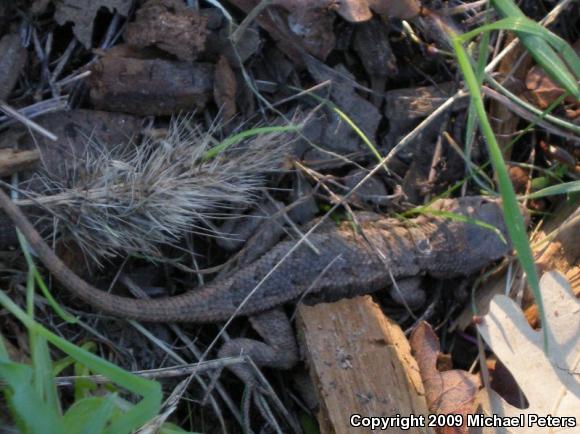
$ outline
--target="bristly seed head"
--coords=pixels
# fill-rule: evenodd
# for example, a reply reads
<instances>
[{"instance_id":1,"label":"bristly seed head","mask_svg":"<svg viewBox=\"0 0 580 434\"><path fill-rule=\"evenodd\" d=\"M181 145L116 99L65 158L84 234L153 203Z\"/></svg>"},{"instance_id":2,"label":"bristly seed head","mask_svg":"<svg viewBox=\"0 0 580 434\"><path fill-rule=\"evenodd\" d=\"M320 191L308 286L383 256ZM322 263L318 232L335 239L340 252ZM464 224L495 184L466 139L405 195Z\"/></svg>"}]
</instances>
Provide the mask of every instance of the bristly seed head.
<instances>
[{"instance_id":1,"label":"bristly seed head","mask_svg":"<svg viewBox=\"0 0 580 434\"><path fill-rule=\"evenodd\" d=\"M228 210L246 207L257 200L259 191L264 187L266 174L280 169L290 140L287 134L280 132L257 135L245 140L210 159L203 158L215 143L211 132L203 131L192 124L189 118L179 118L172 121L166 136L146 139L140 144L130 144L107 151L98 146L88 146L90 150L81 158L75 159L74 180L55 179L47 174L40 175L45 190L40 193L26 192L58 219L59 231L75 241L87 255L99 263L102 258L122 254L137 254L148 257L159 256L159 245L175 243L187 232L211 233L211 229L203 223L208 219L226 215Z\"/></svg>"}]
</instances>

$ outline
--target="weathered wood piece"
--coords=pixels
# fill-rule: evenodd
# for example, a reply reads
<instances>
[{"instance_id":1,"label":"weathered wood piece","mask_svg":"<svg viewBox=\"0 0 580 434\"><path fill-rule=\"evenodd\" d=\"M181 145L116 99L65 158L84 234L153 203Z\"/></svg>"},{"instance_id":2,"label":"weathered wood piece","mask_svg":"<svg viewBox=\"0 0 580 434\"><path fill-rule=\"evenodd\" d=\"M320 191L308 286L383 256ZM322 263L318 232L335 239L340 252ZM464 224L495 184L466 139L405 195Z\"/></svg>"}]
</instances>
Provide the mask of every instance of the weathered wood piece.
<instances>
[{"instance_id":1,"label":"weathered wood piece","mask_svg":"<svg viewBox=\"0 0 580 434\"><path fill-rule=\"evenodd\" d=\"M129 57L123 57L109 53L101 59L93 68L89 84L91 101L97 109L141 115L169 115L204 108L213 90L213 81L214 69L213 65L206 63L194 63L174 61L159 59L141 59Z\"/></svg>"},{"instance_id":2,"label":"weathered wood piece","mask_svg":"<svg viewBox=\"0 0 580 434\"><path fill-rule=\"evenodd\" d=\"M312 306L301 305L298 310L297 324L299 337L320 403L319 421L321 433L351 433L355 429L350 424L350 415L357 414L365 416L427 415L427 407L423 386L416 361L412 356L408 341L398 325L386 317L371 297L365 296ZM399 428L388 428L390 433L403 432L428 433L427 428L412 428L409 432Z\"/></svg>"},{"instance_id":3,"label":"weathered wood piece","mask_svg":"<svg viewBox=\"0 0 580 434\"><path fill-rule=\"evenodd\" d=\"M26 150L4 149L0 149L0 176L2 177L9 176L21 170L31 168L40 160L40 152L37 150Z\"/></svg>"},{"instance_id":4,"label":"weathered wood piece","mask_svg":"<svg viewBox=\"0 0 580 434\"><path fill-rule=\"evenodd\" d=\"M6 100L9 96L12 90L16 84L19 76L27 60L27 52L21 43L19 34L15 32L4 35L0 40L0 100Z\"/></svg>"}]
</instances>

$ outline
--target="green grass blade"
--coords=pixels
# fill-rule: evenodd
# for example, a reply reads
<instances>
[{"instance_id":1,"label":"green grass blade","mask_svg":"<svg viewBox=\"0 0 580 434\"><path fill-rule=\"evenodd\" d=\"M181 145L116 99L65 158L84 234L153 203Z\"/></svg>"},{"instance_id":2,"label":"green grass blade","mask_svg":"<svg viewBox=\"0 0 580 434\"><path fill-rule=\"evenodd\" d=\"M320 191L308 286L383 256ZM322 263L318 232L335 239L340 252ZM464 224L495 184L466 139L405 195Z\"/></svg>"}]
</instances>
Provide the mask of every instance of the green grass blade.
<instances>
[{"instance_id":1,"label":"green grass blade","mask_svg":"<svg viewBox=\"0 0 580 434\"><path fill-rule=\"evenodd\" d=\"M558 127L565 129L575 134L580 135L580 126L550 114L569 94L565 93L552 102L549 107L542 111L536 107L511 92L505 87L491 76L489 73L486 77L486 81L501 94L503 95L522 108L530 112L536 116L538 120L545 120L553 124Z\"/></svg>"},{"instance_id":2,"label":"green grass blade","mask_svg":"<svg viewBox=\"0 0 580 434\"><path fill-rule=\"evenodd\" d=\"M203 159L205 161L212 159L230 147L250 137L264 134L297 132L301 129L299 126L293 125L287 126L274 126L253 128L228 137L218 144L210 149L204 154Z\"/></svg>"},{"instance_id":3,"label":"green grass blade","mask_svg":"<svg viewBox=\"0 0 580 434\"><path fill-rule=\"evenodd\" d=\"M342 110L332 101L328 99L323 98L313 93L308 95L309 96L328 107L336 113L338 117L342 120L354 131L373 154L380 163L383 158L377 148L372 141L348 115ZM385 165L385 171L389 172L387 167ZM299 90L299 89L291 87L294 90Z\"/></svg>"},{"instance_id":4,"label":"green grass blade","mask_svg":"<svg viewBox=\"0 0 580 434\"><path fill-rule=\"evenodd\" d=\"M522 199L537 199L549 196L567 194L575 193L580 192L580 181L570 181L572 182L563 183L551 186L524 196L523 195Z\"/></svg>"},{"instance_id":5,"label":"green grass blade","mask_svg":"<svg viewBox=\"0 0 580 434\"><path fill-rule=\"evenodd\" d=\"M503 208L504 218L511 240L535 297L542 324L547 324L545 320L545 312L541 295L537 273L531 248L529 244L524 221L519 206L499 145L494 134L486 112L479 84L469 58L457 35L450 35L452 44L457 58L458 63L464 77L479 119L481 131L485 138L490 158L498 180L498 185L503 201ZM547 327L543 327L544 345L546 352L548 349L548 332Z\"/></svg>"},{"instance_id":6,"label":"green grass blade","mask_svg":"<svg viewBox=\"0 0 580 434\"><path fill-rule=\"evenodd\" d=\"M420 206L406 212L402 215L406 216L410 214L423 214L430 215L438 217L443 217L452 220L470 224L475 225L490 231L496 234L501 241L505 244L507 244L507 241L501 231L496 227L481 220L470 218L466 216L446 211L442 211L429 208L429 205Z\"/></svg>"},{"instance_id":7,"label":"green grass blade","mask_svg":"<svg viewBox=\"0 0 580 434\"><path fill-rule=\"evenodd\" d=\"M34 381L33 383L36 390L37 395L43 397L45 403L51 407L60 414L61 409L56 387L52 373L53 369L48 345L46 339L35 333L29 333L29 337Z\"/></svg>"},{"instance_id":8,"label":"green grass blade","mask_svg":"<svg viewBox=\"0 0 580 434\"><path fill-rule=\"evenodd\" d=\"M33 320L2 291L0 291L0 304L24 324L31 333L35 333L42 337L65 353L86 366L92 371L108 378L113 382L130 391L143 397L138 403L110 423L107 427L106 433L115 434L128 434L138 428L157 414L160 408L162 398L161 387L158 382L138 377L101 358L61 338Z\"/></svg>"},{"instance_id":9,"label":"green grass blade","mask_svg":"<svg viewBox=\"0 0 580 434\"><path fill-rule=\"evenodd\" d=\"M95 397L85 398L76 402L69 409L64 417L64 422L67 427L69 434L100 434L104 432L106 425L111 418L115 407L116 394L110 394L105 397Z\"/></svg>"},{"instance_id":10,"label":"green grass blade","mask_svg":"<svg viewBox=\"0 0 580 434\"><path fill-rule=\"evenodd\" d=\"M350 117L337 106L333 103L327 100L327 102L339 117L349 125L349 126L359 137L365 144L373 154L378 160L378 161L382 161L382 157L383 158L376 147L368 137L356 124Z\"/></svg>"},{"instance_id":11,"label":"green grass blade","mask_svg":"<svg viewBox=\"0 0 580 434\"><path fill-rule=\"evenodd\" d=\"M56 409L45 400L37 392L35 385L34 372L31 366L11 362L4 360L0 360L0 376L6 383L10 391L5 394L12 412L15 417L16 422L23 432L34 434L61 434L67 432Z\"/></svg>"},{"instance_id":12,"label":"green grass blade","mask_svg":"<svg viewBox=\"0 0 580 434\"><path fill-rule=\"evenodd\" d=\"M542 40L543 43L534 48L544 48L548 43L550 47L546 54L550 56L556 55L557 62L562 69L569 70L571 74L578 76L580 73L580 59L572 47L563 39L532 20L524 16L518 17L511 17L500 20L493 23L487 24L465 33L460 36L460 41L465 42L481 33L486 33L496 30L511 30L516 31L521 40L522 32L525 36L534 36Z\"/></svg>"},{"instance_id":13,"label":"green grass blade","mask_svg":"<svg viewBox=\"0 0 580 434\"><path fill-rule=\"evenodd\" d=\"M475 181L481 186L485 185L479 178L480 174L475 172L471 162L472 149L477 129L477 116L473 102L470 101L466 125L465 156L467 171ZM491 33L485 33L478 45L477 77L480 84L483 84L483 81L486 76L485 69L488 57L489 57L489 42L491 37ZM491 13L491 9L486 9L485 23L489 21Z\"/></svg>"},{"instance_id":14,"label":"green grass blade","mask_svg":"<svg viewBox=\"0 0 580 434\"><path fill-rule=\"evenodd\" d=\"M77 322L76 318L69 314L61 308L50 292L38 270L30 253L28 243L21 233L17 230L17 235L21 249L24 255L28 268L28 273L33 276L36 283L40 288L49 305L54 309L55 313L65 321L71 324ZM28 306L29 309L32 309L32 306Z\"/></svg>"},{"instance_id":15,"label":"green grass blade","mask_svg":"<svg viewBox=\"0 0 580 434\"><path fill-rule=\"evenodd\" d=\"M538 24L528 20L516 4L511 0L492 0L493 7L499 12L501 16L509 18L522 18L527 20L526 30L519 28L515 30L523 44L534 58L539 65L543 67L547 74L571 94L580 100L580 90L578 84L578 80L580 76L580 61L569 45ZM549 44L556 47L561 52L571 69L571 74L564 73L561 60ZM534 27L533 33L529 30ZM539 31L538 27L543 30Z\"/></svg>"},{"instance_id":16,"label":"green grass blade","mask_svg":"<svg viewBox=\"0 0 580 434\"><path fill-rule=\"evenodd\" d=\"M4 342L4 338L1 332L0 333L0 360L10 361L8 351Z\"/></svg>"}]
</instances>

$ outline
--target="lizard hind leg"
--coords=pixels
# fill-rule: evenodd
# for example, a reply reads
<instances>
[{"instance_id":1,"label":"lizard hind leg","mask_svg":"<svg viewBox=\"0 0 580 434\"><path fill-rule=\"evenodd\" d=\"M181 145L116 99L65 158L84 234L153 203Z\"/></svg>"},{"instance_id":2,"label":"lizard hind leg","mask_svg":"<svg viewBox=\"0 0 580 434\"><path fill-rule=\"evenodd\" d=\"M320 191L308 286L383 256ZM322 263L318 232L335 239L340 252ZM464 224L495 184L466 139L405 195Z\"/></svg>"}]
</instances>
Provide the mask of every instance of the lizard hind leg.
<instances>
[{"instance_id":1,"label":"lizard hind leg","mask_svg":"<svg viewBox=\"0 0 580 434\"><path fill-rule=\"evenodd\" d=\"M218 357L234 357L242 355L249 356L258 367L270 367L278 369L291 369L298 361L298 350L292 326L285 312L280 308L275 308L250 317L250 322L258 334L263 338L264 342L252 339L244 338L233 339L222 346L218 353ZM257 380L251 366L244 364L232 366L228 368L248 386L257 386Z\"/></svg>"}]
</instances>

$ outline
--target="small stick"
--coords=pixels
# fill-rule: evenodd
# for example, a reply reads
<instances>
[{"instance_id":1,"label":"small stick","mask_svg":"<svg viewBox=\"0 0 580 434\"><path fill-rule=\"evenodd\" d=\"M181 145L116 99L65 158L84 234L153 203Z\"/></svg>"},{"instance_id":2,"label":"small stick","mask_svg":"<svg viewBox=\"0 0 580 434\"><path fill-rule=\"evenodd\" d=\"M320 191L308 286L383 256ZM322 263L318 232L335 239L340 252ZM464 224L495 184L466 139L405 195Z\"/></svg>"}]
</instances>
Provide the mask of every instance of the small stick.
<instances>
[{"instance_id":1,"label":"small stick","mask_svg":"<svg viewBox=\"0 0 580 434\"><path fill-rule=\"evenodd\" d=\"M4 112L7 115L22 123L26 126L36 131L49 139L53 141L57 141L58 137L35 122L20 113L4 102L0 101L0 110Z\"/></svg>"},{"instance_id":2,"label":"small stick","mask_svg":"<svg viewBox=\"0 0 580 434\"><path fill-rule=\"evenodd\" d=\"M17 172L34 166L40 159L40 152L37 150L17 150L10 148L0 149L0 177L10 176Z\"/></svg>"}]
</instances>

